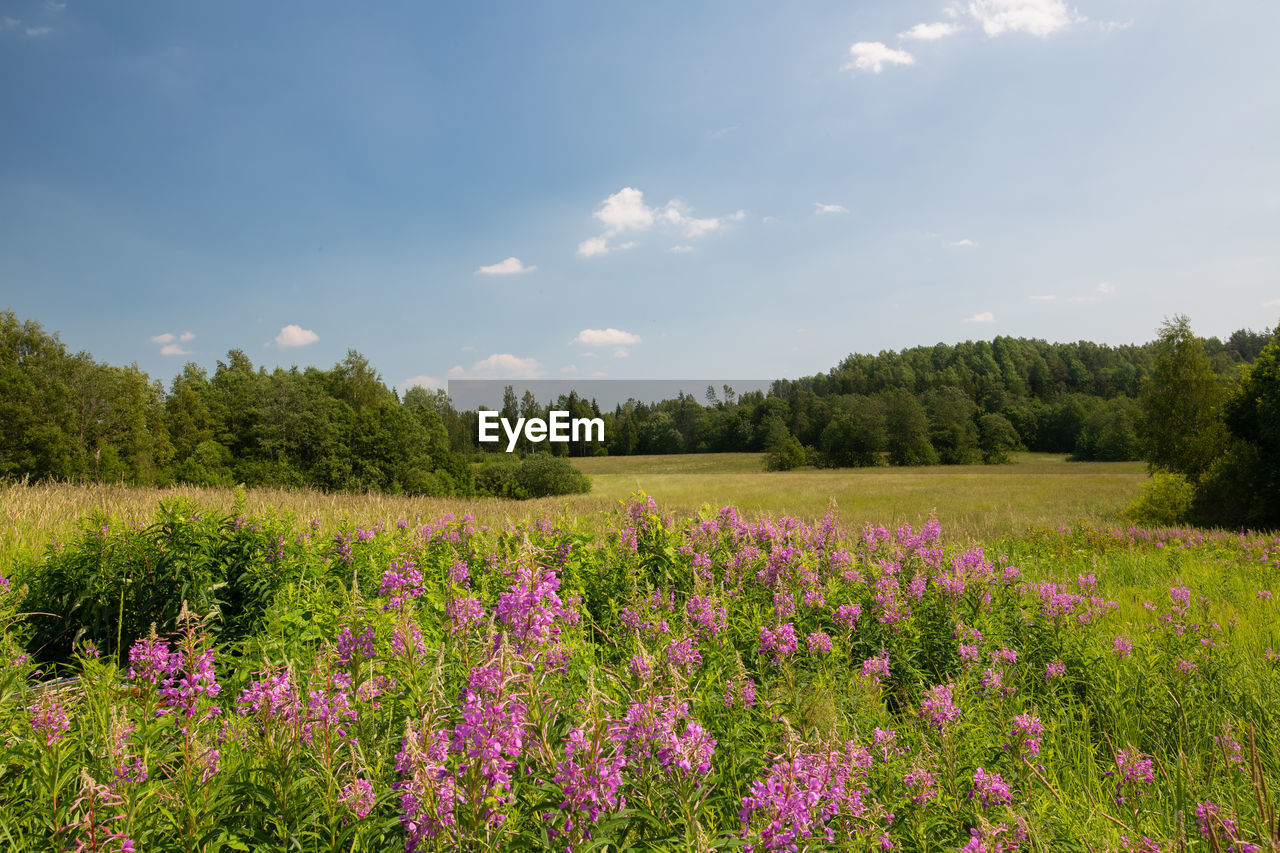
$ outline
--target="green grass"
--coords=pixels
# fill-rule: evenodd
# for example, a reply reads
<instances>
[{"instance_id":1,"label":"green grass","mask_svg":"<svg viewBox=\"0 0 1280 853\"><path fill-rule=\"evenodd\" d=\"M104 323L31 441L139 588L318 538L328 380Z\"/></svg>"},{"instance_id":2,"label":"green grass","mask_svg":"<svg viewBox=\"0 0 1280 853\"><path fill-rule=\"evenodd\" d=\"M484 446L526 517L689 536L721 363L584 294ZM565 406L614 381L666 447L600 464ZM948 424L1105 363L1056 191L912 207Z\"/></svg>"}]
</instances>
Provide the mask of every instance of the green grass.
<instances>
[{"instance_id":1,"label":"green grass","mask_svg":"<svg viewBox=\"0 0 1280 853\"><path fill-rule=\"evenodd\" d=\"M748 514L789 514L807 518L822 516L833 503L846 524L874 523L889 526L919 522L935 511L948 533L978 540L1019 533L1030 527L1116 522L1123 509L1136 498L1146 475L1143 463L1072 463L1060 454L1017 454L1012 465L942 466L913 468L807 469L785 472L764 472L761 454L708 454L574 459L576 465L593 478L593 491L580 502L622 500L639 489L653 496L662 506L675 510L695 510L705 504L734 504Z\"/></svg>"},{"instance_id":2,"label":"green grass","mask_svg":"<svg viewBox=\"0 0 1280 853\"><path fill-rule=\"evenodd\" d=\"M276 507L303 521L314 518L329 526L345 518L371 524L406 519L423 524L449 512L474 514L481 524L497 525L543 515L597 518L637 491L645 491L671 511L690 512L705 506L735 505L748 516L791 515L812 519L824 515L834 502L845 525L920 523L934 510L950 536L978 541L1014 534L1036 527L1113 522L1137 496L1146 476L1143 463L1066 463L1064 455L1019 453L1010 465L814 470L764 472L763 455L738 453L584 458L572 462L594 480L591 493L526 501L470 500L325 493L312 490L248 489L244 509L255 513ZM57 538L67 539L85 515L100 510L129 525L150 520L160 499L182 497L209 508L230 511L236 498L233 489L180 487L161 489L98 485L43 484L32 486L13 483L0 486L0 566Z\"/></svg>"}]
</instances>

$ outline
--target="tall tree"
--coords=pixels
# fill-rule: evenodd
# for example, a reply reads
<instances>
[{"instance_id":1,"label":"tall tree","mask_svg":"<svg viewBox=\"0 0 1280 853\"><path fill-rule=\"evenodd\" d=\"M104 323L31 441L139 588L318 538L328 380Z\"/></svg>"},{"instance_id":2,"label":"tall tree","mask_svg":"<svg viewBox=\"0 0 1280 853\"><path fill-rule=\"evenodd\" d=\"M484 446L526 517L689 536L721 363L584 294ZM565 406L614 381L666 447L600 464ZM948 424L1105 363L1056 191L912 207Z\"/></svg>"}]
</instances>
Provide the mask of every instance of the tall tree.
<instances>
[{"instance_id":1,"label":"tall tree","mask_svg":"<svg viewBox=\"0 0 1280 853\"><path fill-rule=\"evenodd\" d=\"M1227 438L1222 409L1224 394L1222 383L1214 373L1203 343L1193 334L1188 317L1179 315L1163 323L1156 345L1156 355L1152 370L1142 388L1140 399L1142 414L1139 426L1139 439L1144 458L1155 469L1179 473L1197 481L1214 459L1224 451Z\"/></svg>"}]
</instances>

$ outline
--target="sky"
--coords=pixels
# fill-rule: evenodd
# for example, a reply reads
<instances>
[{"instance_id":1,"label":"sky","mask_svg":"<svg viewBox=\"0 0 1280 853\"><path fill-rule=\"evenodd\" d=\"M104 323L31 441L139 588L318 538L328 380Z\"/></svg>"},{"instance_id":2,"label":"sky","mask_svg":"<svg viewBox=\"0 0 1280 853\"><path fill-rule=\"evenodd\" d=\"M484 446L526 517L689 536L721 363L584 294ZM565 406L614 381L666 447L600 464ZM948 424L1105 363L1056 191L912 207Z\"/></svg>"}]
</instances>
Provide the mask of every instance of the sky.
<instances>
[{"instance_id":1,"label":"sky","mask_svg":"<svg viewBox=\"0 0 1280 853\"><path fill-rule=\"evenodd\" d=\"M330 366L358 349L393 387L441 386L452 378L565 378L794 377L827 371L848 354L1008 336L1121 344L1151 340L1166 317L1185 313L1202 336L1280 323L1280 9L1275 0L973 0L540 2L63 2L0 0L0 308L38 321L72 349L170 381L189 360L211 370L235 347L263 366Z\"/></svg>"}]
</instances>

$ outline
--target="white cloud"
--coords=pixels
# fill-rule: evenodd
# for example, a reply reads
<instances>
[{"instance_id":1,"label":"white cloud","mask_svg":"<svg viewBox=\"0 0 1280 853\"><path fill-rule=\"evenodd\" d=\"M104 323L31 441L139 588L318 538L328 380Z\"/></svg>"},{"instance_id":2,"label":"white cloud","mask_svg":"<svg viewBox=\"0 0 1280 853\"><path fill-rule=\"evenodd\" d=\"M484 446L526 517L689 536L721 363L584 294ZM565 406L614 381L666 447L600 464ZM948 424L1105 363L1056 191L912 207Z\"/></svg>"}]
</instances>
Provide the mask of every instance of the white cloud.
<instances>
[{"instance_id":1,"label":"white cloud","mask_svg":"<svg viewBox=\"0 0 1280 853\"><path fill-rule=\"evenodd\" d=\"M190 354L190 351L182 348L180 344L174 343L167 343L160 349L160 354L165 356L172 355L186 355Z\"/></svg>"},{"instance_id":2,"label":"white cloud","mask_svg":"<svg viewBox=\"0 0 1280 853\"><path fill-rule=\"evenodd\" d=\"M644 203L642 191L631 187L625 187L616 193L608 196L600 208L594 213L594 217L605 224L609 232L615 233L628 230L648 230L655 222L655 211Z\"/></svg>"},{"instance_id":3,"label":"white cloud","mask_svg":"<svg viewBox=\"0 0 1280 853\"><path fill-rule=\"evenodd\" d=\"M182 342L189 342L195 339L195 334L189 331L185 331L179 336L178 340Z\"/></svg>"},{"instance_id":4,"label":"white cloud","mask_svg":"<svg viewBox=\"0 0 1280 853\"><path fill-rule=\"evenodd\" d=\"M1114 293L1115 289L1111 283L1107 281L1102 281L1097 286L1098 294L1107 295Z\"/></svg>"},{"instance_id":5,"label":"white cloud","mask_svg":"<svg viewBox=\"0 0 1280 853\"><path fill-rule=\"evenodd\" d=\"M979 23L988 36L998 36L1007 32L1024 32L1043 37L1050 35L1064 28L1074 21L1085 20L1070 13L1062 0L973 0L968 5L968 13Z\"/></svg>"},{"instance_id":6,"label":"white cloud","mask_svg":"<svg viewBox=\"0 0 1280 853\"><path fill-rule=\"evenodd\" d=\"M480 267L476 273L487 275L510 275L531 272L537 269L536 265L525 266L517 257L509 257L496 264Z\"/></svg>"},{"instance_id":7,"label":"white cloud","mask_svg":"<svg viewBox=\"0 0 1280 853\"><path fill-rule=\"evenodd\" d=\"M431 389L441 388L442 384L440 380L434 377L424 374L411 377L405 380L402 388L407 389L416 386Z\"/></svg>"},{"instance_id":8,"label":"white cloud","mask_svg":"<svg viewBox=\"0 0 1280 853\"><path fill-rule=\"evenodd\" d=\"M17 28L20 24L20 20L9 17L0 18L0 30L9 30Z\"/></svg>"},{"instance_id":9,"label":"white cloud","mask_svg":"<svg viewBox=\"0 0 1280 853\"><path fill-rule=\"evenodd\" d=\"M694 247L689 245L674 245L667 250L672 253L688 253L694 251Z\"/></svg>"},{"instance_id":10,"label":"white cloud","mask_svg":"<svg viewBox=\"0 0 1280 853\"><path fill-rule=\"evenodd\" d=\"M1127 29L1135 23L1131 20L1126 22L1112 21L1108 21L1098 22L1098 26L1101 31L1105 33L1119 32Z\"/></svg>"},{"instance_id":11,"label":"white cloud","mask_svg":"<svg viewBox=\"0 0 1280 853\"><path fill-rule=\"evenodd\" d=\"M318 341L318 335L313 331L304 329L294 323L283 327L278 335L274 339L277 346L284 348L306 346Z\"/></svg>"},{"instance_id":12,"label":"white cloud","mask_svg":"<svg viewBox=\"0 0 1280 853\"><path fill-rule=\"evenodd\" d=\"M903 50L890 48L880 42L857 42L850 46L850 53L854 58L843 66L841 70L848 70L869 71L875 74L880 74L886 64L903 65L910 65L915 63L914 56Z\"/></svg>"},{"instance_id":13,"label":"white cloud","mask_svg":"<svg viewBox=\"0 0 1280 853\"><path fill-rule=\"evenodd\" d=\"M1270 308L1275 307L1280 307L1280 298L1276 298L1263 303L1262 307Z\"/></svg>"},{"instance_id":14,"label":"white cloud","mask_svg":"<svg viewBox=\"0 0 1280 853\"><path fill-rule=\"evenodd\" d=\"M619 191L607 197L593 216L607 227L601 235L584 240L578 245L577 255L588 258L635 246L636 242L628 242L615 246L609 244L610 239L622 233L633 231L646 231L661 225L679 228L685 237L696 238L721 228L726 221L739 221L745 217L745 211L740 210L727 217L693 217L688 207L677 198L660 207L652 207L645 203L642 191L631 187L625 187Z\"/></svg>"},{"instance_id":15,"label":"white cloud","mask_svg":"<svg viewBox=\"0 0 1280 853\"><path fill-rule=\"evenodd\" d=\"M495 354L474 363L468 370L459 365L450 368L448 375L455 378L506 379L528 379L537 378L543 375L543 370L535 358L523 358L507 353Z\"/></svg>"},{"instance_id":16,"label":"white cloud","mask_svg":"<svg viewBox=\"0 0 1280 853\"><path fill-rule=\"evenodd\" d=\"M27 28L25 32L25 37L39 37L47 35L53 32L52 28L45 26L38 27Z\"/></svg>"},{"instance_id":17,"label":"white cloud","mask_svg":"<svg viewBox=\"0 0 1280 853\"><path fill-rule=\"evenodd\" d=\"M1090 302L1097 302L1113 294L1115 290L1114 286L1104 280L1097 285L1095 294L1086 296L1074 297L1072 301L1089 303Z\"/></svg>"},{"instance_id":18,"label":"white cloud","mask_svg":"<svg viewBox=\"0 0 1280 853\"><path fill-rule=\"evenodd\" d=\"M629 356L629 350L624 347L619 347L614 349L613 354L614 358L625 358Z\"/></svg>"},{"instance_id":19,"label":"white cloud","mask_svg":"<svg viewBox=\"0 0 1280 853\"><path fill-rule=\"evenodd\" d=\"M963 248L974 247L976 246L975 242L967 238L949 242L948 246L956 248Z\"/></svg>"},{"instance_id":20,"label":"white cloud","mask_svg":"<svg viewBox=\"0 0 1280 853\"><path fill-rule=\"evenodd\" d=\"M816 213L821 214L841 214L849 212L849 209L839 204L831 204L815 202Z\"/></svg>"},{"instance_id":21,"label":"white cloud","mask_svg":"<svg viewBox=\"0 0 1280 853\"><path fill-rule=\"evenodd\" d=\"M599 236L589 238L581 242L576 250L579 256L587 258L605 254L612 250L607 244L607 238L603 236Z\"/></svg>"},{"instance_id":22,"label":"white cloud","mask_svg":"<svg viewBox=\"0 0 1280 853\"><path fill-rule=\"evenodd\" d=\"M625 331L613 328L605 329L583 329L571 342L591 347L612 346L628 346L640 343L642 339L638 336Z\"/></svg>"},{"instance_id":23,"label":"white cloud","mask_svg":"<svg viewBox=\"0 0 1280 853\"><path fill-rule=\"evenodd\" d=\"M1040 302L1051 302L1056 300L1056 295L1050 294L1044 295L1032 295L1027 298L1031 301Z\"/></svg>"},{"instance_id":24,"label":"white cloud","mask_svg":"<svg viewBox=\"0 0 1280 853\"><path fill-rule=\"evenodd\" d=\"M561 368L560 372L564 374L575 374L578 370L577 366L573 364L570 364L566 366Z\"/></svg>"},{"instance_id":25,"label":"white cloud","mask_svg":"<svg viewBox=\"0 0 1280 853\"><path fill-rule=\"evenodd\" d=\"M898 35L899 39L932 41L941 39L959 32L962 28L957 24L945 22L937 22L933 23L921 23Z\"/></svg>"},{"instance_id":26,"label":"white cloud","mask_svg":"<svg viewBox=\"0 0 1280 853\"><path fill-rule=\"evenodd\" d=\"M992 312L988 311L974 314L970 317L966 318L964 322L981 323L989 323L994 322L995 318Z\"/></svg>"},{"instance_id":27,"label":"white cloud","mask_svg":"<svg viewBox=\"0 0 1280 853\"><path fill-rule=\"evenodd\" d=\"M149 340L154 343L159 343L163 344L172 342L177 338L171 333L166 332L152 337Z\"/></svg>"}]
</instances>

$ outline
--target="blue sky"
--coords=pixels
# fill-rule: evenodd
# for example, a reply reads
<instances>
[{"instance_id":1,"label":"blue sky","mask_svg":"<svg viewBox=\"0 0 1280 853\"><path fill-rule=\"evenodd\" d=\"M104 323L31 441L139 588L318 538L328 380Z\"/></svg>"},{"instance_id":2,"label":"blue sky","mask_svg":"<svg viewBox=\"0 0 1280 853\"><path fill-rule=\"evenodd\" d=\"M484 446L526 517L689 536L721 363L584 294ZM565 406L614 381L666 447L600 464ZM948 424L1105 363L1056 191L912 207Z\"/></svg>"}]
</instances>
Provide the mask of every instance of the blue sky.
<instances>
[{"instance_id":1,"label":"blue sky","mask_svg":"<svg viewBox=\"0 0 1280 853\"><path fill-rule=\"evenodd\" d=\"M330 366L356 348L396 387L451 378L793 376L825 371L847 354L1006 335L1122 343L1150 340L1164 317L1185 312L1206 336L1280 322L1280 2L1002 0L845 2L192 3L0 1L0 307L37 319L75 349L170 380L189 359L211 369L233 347L261 364Z\"/></svg>"}]
</instances>

